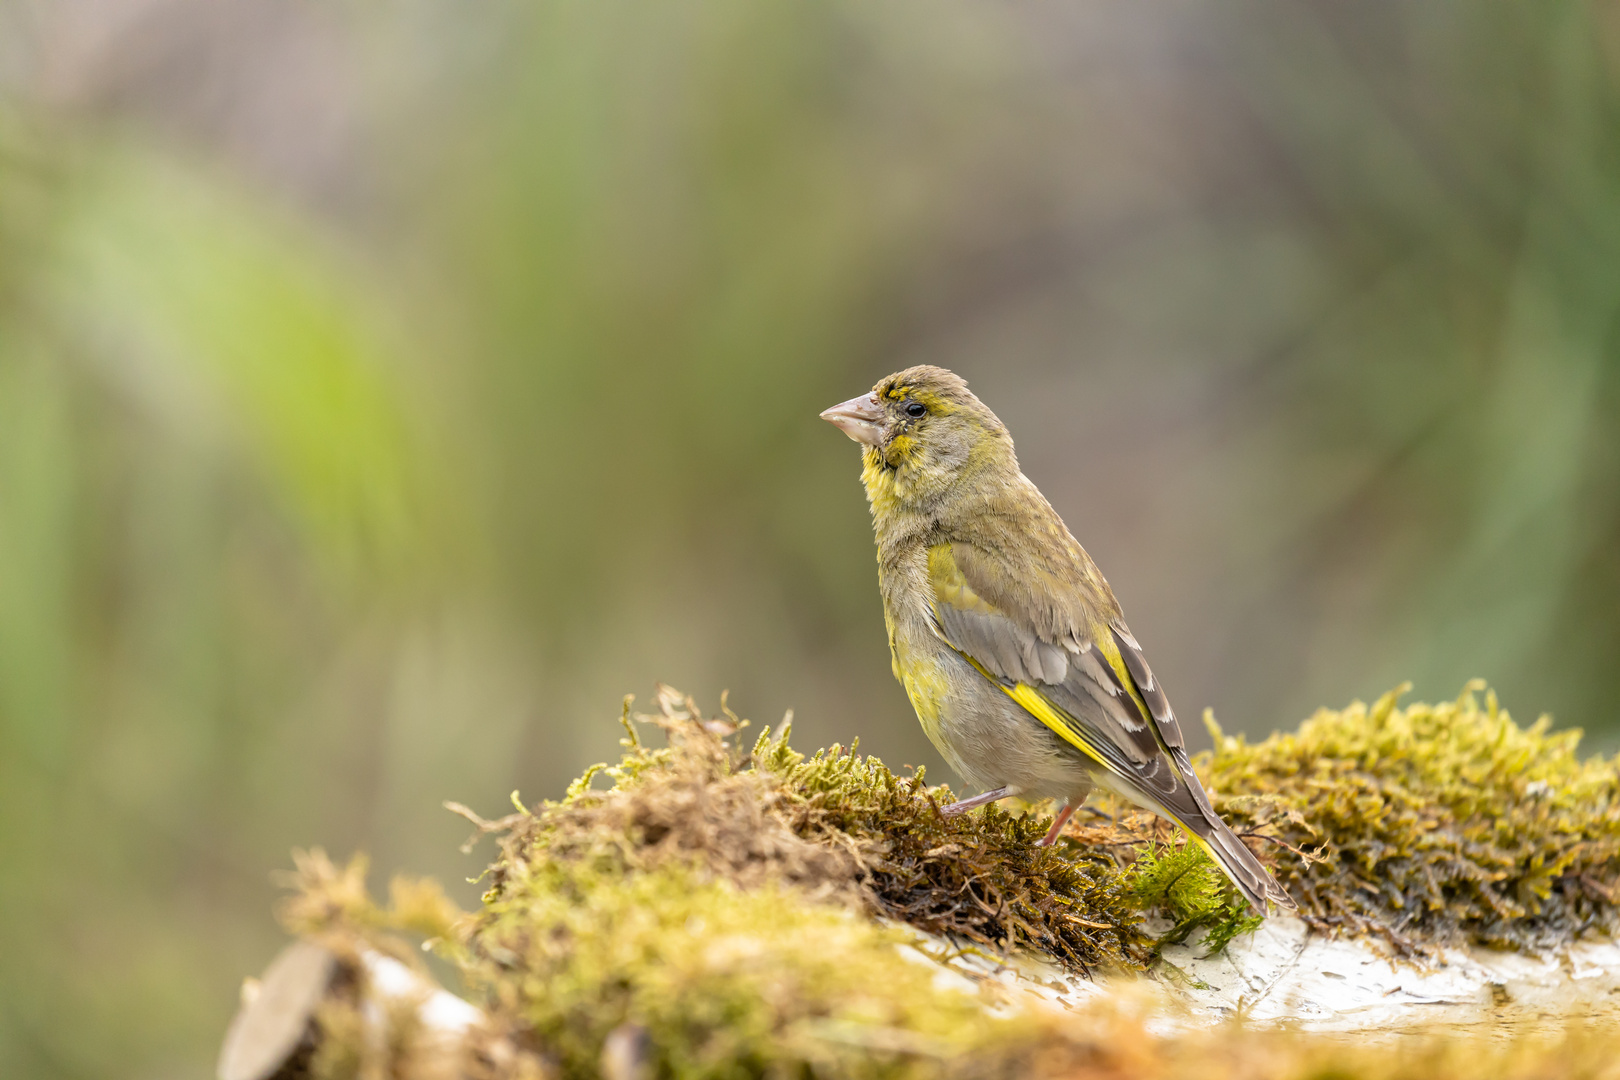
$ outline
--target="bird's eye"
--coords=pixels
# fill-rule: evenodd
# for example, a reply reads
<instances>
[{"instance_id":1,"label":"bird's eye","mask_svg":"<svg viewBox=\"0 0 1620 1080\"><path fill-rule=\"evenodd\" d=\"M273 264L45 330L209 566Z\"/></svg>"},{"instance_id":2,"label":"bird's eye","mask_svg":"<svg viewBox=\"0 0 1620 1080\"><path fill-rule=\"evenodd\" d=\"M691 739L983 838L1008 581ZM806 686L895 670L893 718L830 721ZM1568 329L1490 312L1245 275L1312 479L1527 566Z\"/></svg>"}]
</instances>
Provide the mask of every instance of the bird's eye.
<instances>
[{"instance_id":1,"label":"bird's eye","mask_svg":"<svg viewBox=\"0 0 1620 1080\"><path fill-rule=\"evenodd\" d=\"M905 412L910 416L914 418L919 418L926 414L926 408L923 404L914 401L905 406Z\"/></svg>"}]
</instances>

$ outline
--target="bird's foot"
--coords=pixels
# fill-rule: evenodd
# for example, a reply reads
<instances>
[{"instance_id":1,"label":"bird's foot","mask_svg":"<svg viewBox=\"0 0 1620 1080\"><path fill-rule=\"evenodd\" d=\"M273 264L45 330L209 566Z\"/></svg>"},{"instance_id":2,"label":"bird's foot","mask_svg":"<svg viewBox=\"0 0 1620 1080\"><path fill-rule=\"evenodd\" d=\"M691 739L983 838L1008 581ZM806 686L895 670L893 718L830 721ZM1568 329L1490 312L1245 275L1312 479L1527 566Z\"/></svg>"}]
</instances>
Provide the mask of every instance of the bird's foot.
<instances>
[{"instance_id":1,"label":"bird's foot","mask_svg":"<svg viewBox=\"0 0 1620 1080\"><path fill-rule=\"evenodd\" d=\"M1075 809L1075 803L1066 801L1055 818L1052 825L1042 840L1038 841L1037 846L1053 846L1061 833L1063 828Z\"/></svg>"},{"instance_id":2,"label":"bird's foot","mask_svg":"<svg viewBox=\"0 0 1620 1080\"><path fill-rule=\"evenodd\" d=\"M971 798L947 805L940 810L946 816L956 816L983 805L991 803L1010 796L1016 793L1012 787L1002 787Z\"/></svg>"}]
</instances>

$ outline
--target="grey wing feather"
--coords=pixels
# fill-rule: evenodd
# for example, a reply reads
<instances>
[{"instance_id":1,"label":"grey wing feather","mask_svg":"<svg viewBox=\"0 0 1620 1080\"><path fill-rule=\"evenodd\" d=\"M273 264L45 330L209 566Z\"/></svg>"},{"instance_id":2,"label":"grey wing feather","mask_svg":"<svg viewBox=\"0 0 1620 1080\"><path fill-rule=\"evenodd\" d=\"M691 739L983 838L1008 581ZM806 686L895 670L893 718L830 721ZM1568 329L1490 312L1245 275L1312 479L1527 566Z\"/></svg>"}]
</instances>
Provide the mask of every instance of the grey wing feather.
<instances>
[{"instance_id":1,"label":"grey wing feather","mask_svg":"<svg viewBox=\"0 0 1620 1080\"><path fill-rule=\"evenodd\" d=\"M1227 875L1258 911L1264 915L1268 899L1284 910L1298 910L1295 902L1216 812L1190 764L1181 730L1162 688L1155 679L1138 643L1122 620L1111 621L1110 628L1127 669L1179 774L1185 778L1185 790L1199 812L1197 819L1190 815L1182 818L1183 823L1206 841Z\"/></svg>"},{"instance_id":2,"label":"grey wing feather","mask_svg":"<svg viewBox=\"0 0 1620 1080\"><path fill-rule=\"evenodd\" d=\"M1073 649L1041 640L1034 631L1002 615L935 604L936 625L946 642L1010 686L1019 682L1040 689L1088 745L1093 745L1121 776L1133 780L1160 799L1174 795L1177 786L1173 762L1167 758L1136 705L1108 664L1089 643Z\"/></svg>"},{"instance_id":3,"label":"grey wing feather","mask_svg":"<svg viewBox=\"0 0 1620 1080\"><path fill-rule=\"evenodd\" d=\"M997 614L963 609L947 604L935 605L936 619L946 641L959 651L971 656L994 675L1015 682L1062 682L1068 675L1070 656L1063 648L1040 640L1033 631Z\"/></svg>"},{"instance_id":4,"label":"grey wing feather","mask_svg":"<svg viewBox=\"0 0 1620 1080\"><path fill-rule=\"evenodd\" d=\"M1165 746L1171 749L1182 749L1185 745L1181 730L1162 688L1157 682L1147 664L1140 646L1123 621L1115 618L1109 625L1126 667L1151 715Z\"/></svg>"}]
</instances>

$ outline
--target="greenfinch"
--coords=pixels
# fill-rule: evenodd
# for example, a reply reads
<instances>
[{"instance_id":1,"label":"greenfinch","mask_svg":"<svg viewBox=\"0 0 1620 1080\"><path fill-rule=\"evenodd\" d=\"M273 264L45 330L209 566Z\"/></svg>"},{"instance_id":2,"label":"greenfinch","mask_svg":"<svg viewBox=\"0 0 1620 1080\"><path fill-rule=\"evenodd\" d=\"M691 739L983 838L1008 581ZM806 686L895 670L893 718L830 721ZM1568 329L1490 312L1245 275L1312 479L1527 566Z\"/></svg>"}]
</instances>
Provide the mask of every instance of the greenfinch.
<instances>
[{"instance_id":1,"label":"greenfinch","mask_svg":"<svg viewBox=\"0 0 1620 1080\"><path fill-rule=\"evenodd\" d=\"M863 479L874 523L881 593L894 671L930 740L961 778L984 792L944 808L953 815L1011 796L1061 800L1061 808L1041 844L1054 844L1068 818L1098 786L1179 825L1202 845L1256 910L1266 914L1268 901L1292 911L1294 902L1242 841L1218 816L1190 765L1180 726L1106 580L1035 485L1021 472L1007 428L952 371L919 365L882 379L871 391L820 413L861 445Z\"/></svg>"}]
</instances>

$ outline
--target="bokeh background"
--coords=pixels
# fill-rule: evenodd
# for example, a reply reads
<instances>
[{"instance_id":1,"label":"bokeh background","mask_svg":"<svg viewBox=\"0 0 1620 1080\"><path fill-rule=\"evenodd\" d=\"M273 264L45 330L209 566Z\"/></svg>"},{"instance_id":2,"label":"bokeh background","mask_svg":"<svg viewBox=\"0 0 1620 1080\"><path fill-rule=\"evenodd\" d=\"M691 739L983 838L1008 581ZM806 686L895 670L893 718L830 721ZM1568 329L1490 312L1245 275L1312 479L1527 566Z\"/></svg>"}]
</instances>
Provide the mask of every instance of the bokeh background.
<instances>
[{"instance_id":1,"label":"bokeh background","mask_svg":"<svg viewBox=\"0 0 1620 1080\"><path fill-rule=\"evenodd\" d=\"M485 854L456 851L467 830L441 799L498 814L515 788L532 802L615 750L620 697L663 680L766 723L793 707L801 744L845 740L947 778L889 674L856 449L816 413L921 360L956 368L1012 427L1024 465L1106 570L1184 718L1212 705L1226 726L1258 734L1409 678L1431 700L1483 675L1523 720L1546 711L1612 749L1620 729L1620 5L909 0L542 0L529 4L319 3L310 0L0 0L0 1076L205 1077L242 977L278 947L270 876L295 845L371 853L376 870L436 873L467 902Z\"/></svg>"}]
</instances>

